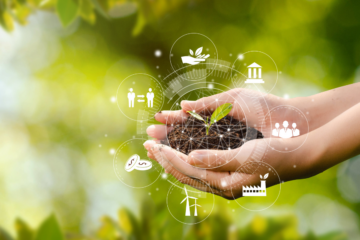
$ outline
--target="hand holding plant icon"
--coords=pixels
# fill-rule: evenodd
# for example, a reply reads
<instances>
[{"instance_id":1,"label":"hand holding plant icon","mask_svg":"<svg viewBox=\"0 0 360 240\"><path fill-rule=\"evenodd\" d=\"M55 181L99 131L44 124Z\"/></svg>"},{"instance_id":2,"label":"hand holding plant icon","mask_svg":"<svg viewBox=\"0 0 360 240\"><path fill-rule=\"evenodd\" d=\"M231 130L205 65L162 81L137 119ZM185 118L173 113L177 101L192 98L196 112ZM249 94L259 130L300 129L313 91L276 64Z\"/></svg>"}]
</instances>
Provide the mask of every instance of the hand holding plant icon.
<instances>
[{"instance_id":1,"label":"hand holding plant icon","mask_svg":"<svg viewBox=\"0 0 360 240\"><path fill-rule=\"evenodd\" d=\"M205 123L206 131L207 136L209 134L209 130L211 126L212 125L223 118L230 112L232 108L232 104L230 103L226 103L224 104L219 106L212 114L209 122L208 116L206 120L201 117L200 115L195 112L191 111L186 111L190 114L195 118Z\"/></svg>"},{"instance_id":2,"label":"hand holding plant icon","mask_svg":"<svg viewBox=\"0 0 360 240\"><path fill-rule=\"evenodd\" d=\"M195 55L192 49L189 50L191 56L183 56L182 58L182 62L185 63L192 65L195 65L200 63L201 62L205 61L210 55L208 54L201 54L203 49L203 47L201 47L196 50Z\"/></svg>"}]
</instances>

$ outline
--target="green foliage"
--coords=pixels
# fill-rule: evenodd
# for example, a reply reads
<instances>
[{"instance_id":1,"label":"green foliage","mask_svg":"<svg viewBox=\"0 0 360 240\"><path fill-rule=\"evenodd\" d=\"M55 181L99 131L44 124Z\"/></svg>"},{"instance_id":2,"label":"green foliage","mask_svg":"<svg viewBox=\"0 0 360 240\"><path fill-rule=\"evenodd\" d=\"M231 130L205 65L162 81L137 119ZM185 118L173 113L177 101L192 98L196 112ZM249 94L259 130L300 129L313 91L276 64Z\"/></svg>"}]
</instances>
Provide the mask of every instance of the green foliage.
<instances>
[{"instance_id":1,"label":"green foliage","mask_svg":"<svg viewBox=\"0 0 360 240\"><path fill-rule=\"evenodd\" d=\"M65 27L67 26L74 21L77 15L78 11L78 5L72 0L58 0L57 2L56 9L60 19L62 23ZM87 14L89 12L83 11L83 14ZM89 6L87 7L88 9L89 7ZM86 6L85 9L86 10Z\"/></svg>"},{"instance_id":2,"label":"green foliage","mask_svg":"<svg viewBox=\"0 0 360 240\"><path fill-rule=\"evenodd\" d=\"M226 116L230 112L232 108L232 104L228 103L225 103L217 108L213 113L211 117L210 124L210 125L214 124L214 123L219 121Z\"/></svg>"},{"instance_id":3,"label":"green foliage","mask_svg":"<svg viewBox=\"0 0 360 240\"><path fill-rule=\"evenodd\" d=\"M44 221L37 232L36 236L34 240L50 240L48 239L55 240L63 240L64 238L59 225L54 215L52 215Z\"/></svg>"},{"instance_id":4,"label":"green foliage","mask_svg":"<svg viewBox=\"0 0 360 240\"><path fill-rule=\"evenodd\" d=\"M206 127L206 134L208 135L210 127L215 123L219 121L223 118L230 112L232 108L232 104L228 103L225 103L217 108L213 113L209 122L208 117L206 120L201 117L200 115L195 112L191 111L186 111L195 118L199 120L204 122Z\"/></svg>"},{"instance_id":5,"label":"green foliage","mask_svg":"<svg viewBox=\"0 0 360 240\"><path fill-rule=\"evenodd\" d=\"M17 236L16 239L19 240L29 240L33 239L34 235L33 230L28 226L26 222L19 218L18 217L15 221L15 228Z\"/></svg>"}]
</instances>

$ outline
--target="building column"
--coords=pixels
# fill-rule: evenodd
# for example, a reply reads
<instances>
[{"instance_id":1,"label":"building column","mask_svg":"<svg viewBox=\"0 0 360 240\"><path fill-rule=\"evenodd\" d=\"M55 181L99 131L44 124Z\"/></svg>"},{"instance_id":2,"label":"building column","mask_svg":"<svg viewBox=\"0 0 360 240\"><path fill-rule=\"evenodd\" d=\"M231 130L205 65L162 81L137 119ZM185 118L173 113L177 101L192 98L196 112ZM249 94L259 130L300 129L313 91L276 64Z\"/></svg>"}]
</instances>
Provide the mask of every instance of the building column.
<instances>
[{"instance_id":1,"label":"building column","mask_svg":"<svg viewBox=\"0 0 360 240\"><path fill-rule=\"evenodd\" d=\"M258 69L254 68L254 72L253 70L254 74L253 78L257 78L257 71L256 70Z\"/></svg>"},{"instance_id":2,"label":"building column","mask_svg":"<svg viewBox=\"0 0 360 240\"><path fill-rule=\"evenodd\" d=\"M259 70L258 74L260 79L262 78L262 72L260 67Z\"/></svg>"},{"instance_id":3,"label":"building column","mask_svg":"<svg viewBox=\"0 0 360 240\"><path fill-rule=\"evenodd\" d=\"M251 68L248 68L248 78L251 79L252 77L252 73Z\"/></svg>"}]
</instances>

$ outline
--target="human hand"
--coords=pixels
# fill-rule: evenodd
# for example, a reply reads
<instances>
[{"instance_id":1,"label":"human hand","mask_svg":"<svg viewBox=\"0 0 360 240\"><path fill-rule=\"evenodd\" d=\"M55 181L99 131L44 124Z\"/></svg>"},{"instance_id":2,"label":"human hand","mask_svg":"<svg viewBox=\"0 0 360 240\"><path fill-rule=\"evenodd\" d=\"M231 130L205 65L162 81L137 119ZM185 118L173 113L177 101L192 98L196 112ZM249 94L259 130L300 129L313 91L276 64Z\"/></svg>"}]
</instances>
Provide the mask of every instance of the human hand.
<instances>
[{"instance_id":1,"label":"human hand","mask_svg":"<svg viewBox=\"0 0 360 240\"><path fill-rule=\"evenodd\" d=\"M221 196L227 199L235 199L242 196L242 186L259 185L259 175L267 174L263 170L257 167L251 156L254 152L267 151L266 158L260 160L270 165L277 171L282 181L287 181L300 178L308 177L317 173L316 170L311 168L313 162L317 155L317 151L306 151L307 158L303 159L304 151L298 151L286 154L274 150L268 149L267 139L257 139L245 143L242 147L231 150L196 150L192 152L188 156L156 141L150 140L145 142L144 146L148 151L148 156L161 164L167 173L171 174L181 182L189 185L195 188ZM278 145L283 145L285 140L288 144L297 144L301 141L301 137L292 139L276 139ZM280 183L278 179L271 176L267 180L267 187ZM245 167L245 172L238 169L246 164L253 167Z\"/></svg>"},{"instance_id":2,"label":"human hand","mask_svg":"<svg viewBox=\"0 0 360 240\"><path fill-rule=\"evenodd\" d=\"M182 62L185 63L192 65L196 65L200 63L201 62L203 62L207 59L200 58L196 58L189 56L183 56L185 57L180 57L182 58Z\"/></svg>"}]
</instances>

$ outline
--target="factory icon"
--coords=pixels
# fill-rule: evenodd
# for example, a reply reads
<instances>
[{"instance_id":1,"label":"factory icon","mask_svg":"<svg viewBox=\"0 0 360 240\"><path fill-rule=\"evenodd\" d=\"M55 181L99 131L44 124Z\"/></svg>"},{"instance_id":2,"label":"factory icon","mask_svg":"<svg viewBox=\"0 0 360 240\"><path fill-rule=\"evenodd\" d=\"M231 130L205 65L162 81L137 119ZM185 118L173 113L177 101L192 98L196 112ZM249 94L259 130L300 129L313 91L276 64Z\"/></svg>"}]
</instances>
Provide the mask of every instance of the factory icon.
<instances>
[{"instance_id":1,"label":"factory icon","mask_svg":"<svg viewBox=\"0 0 360 240\"><path fill-rule=\"evenodd\" d=\"M249 186L243 186L242 192L243 196L266 196L266 180L269 175L269 173L268 173L264 175L264 178L261 174L260 176L261 180L260 179L261 185L259 186L253 186L247 187Z\"/></svg>"}]
</instances>

